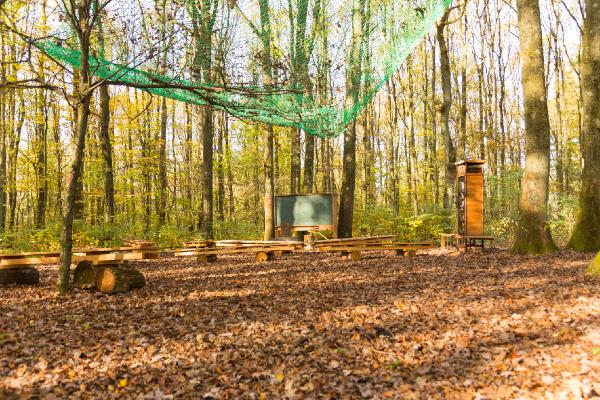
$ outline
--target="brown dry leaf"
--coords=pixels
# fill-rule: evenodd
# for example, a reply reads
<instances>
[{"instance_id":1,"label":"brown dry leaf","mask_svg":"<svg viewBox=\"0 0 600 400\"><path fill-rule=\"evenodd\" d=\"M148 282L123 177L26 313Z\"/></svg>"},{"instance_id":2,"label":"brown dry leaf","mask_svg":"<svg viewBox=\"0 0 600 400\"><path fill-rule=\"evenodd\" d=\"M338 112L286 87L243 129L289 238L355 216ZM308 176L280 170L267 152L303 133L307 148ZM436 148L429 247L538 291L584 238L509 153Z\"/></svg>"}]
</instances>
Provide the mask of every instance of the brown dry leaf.
<instances>
[{"instance_id":1,"label":"brown dry leaf","mask_svg":"<svg viewBox=\"0 0 600 400\"><path fill-rule=\"evenodd\" d=\"M113 297L79 289L63 299L54 294L57 267L41 267L42 284L37 287L0 287L0 398L211 398L215 399L346 398L490 398L591 397L600 391L600 357L595 354L600 345L600 287L582 274L591 256L567 251L544 257L519 257L500 251L459 256L435 250L428 255L406 258L370 252L359 262L345 262L334 255L318 254L289 255L271 263L253 264L243 256L224 257L213 264L198 264L192 259L163 259L131 263L146 275L146 288Z\"/></svg>"}]
</instances>

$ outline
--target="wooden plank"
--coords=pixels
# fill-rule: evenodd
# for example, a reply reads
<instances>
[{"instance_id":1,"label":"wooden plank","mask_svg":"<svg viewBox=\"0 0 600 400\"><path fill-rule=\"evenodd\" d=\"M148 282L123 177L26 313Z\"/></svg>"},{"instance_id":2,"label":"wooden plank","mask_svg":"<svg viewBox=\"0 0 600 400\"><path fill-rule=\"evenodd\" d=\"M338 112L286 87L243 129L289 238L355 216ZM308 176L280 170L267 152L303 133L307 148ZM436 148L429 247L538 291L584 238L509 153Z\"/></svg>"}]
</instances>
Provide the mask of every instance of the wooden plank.
<instances>
[{"instance_id":1,"label":"wooden plank","mask_svg":"<svg viewBox=\"0 0 600 400\"><path fill-rule=\"evenodd\" d=\"M354 238L330 239L324 240L320 240L312 241L313 245L327 244L336 243L344 243L355 242L362 241L360 242L375 241L384 241L393 240L397 235L383 235L381 236L360 237Z\"/></svg>"},{"instance_id":2,"label":"wooden plank","mask_svg":"<svg viewBox=\"0 0 600 400\"><path fill-rule=\"evenodd\" d=\"M53 264L58 263L61 257L57 256L55 257L24 257L18 258L4 259L0 260L0 266L23 266L34 265Z\"/></svg>"},{"instance_id":3,"label":"wooden plank","mask_svg":"<svg viewBox=\"0 0 600 400\"><path fill-rule=\"evenodd\" d=\"M25 257L49 257L60 256L60 252L26 252L22 253L16 253L4 254L0 254L0 259L20 258Z\"/></svg>"},{"instance_id":4,"label":"wooden plank","mask_svg":"<svg viewBox=\"0 0 600 400\"><path fill-rule=\"evenodd\" d=\"M384 245L378 246L335 246L323 247L319 249L319 251L326 252L335 252L368 251L376 251L399 250L409 251L412 250L421 250L429 248L434 248L435 246L426 247L422 246L396 246L392 245L388 246Z\"/></svg>"},{"instance_id":5,"label":"wooden plank","mask_svg":"<svg viewBox=\"0 0 600 400\"><path fill-rule=\"evenodd\" d=\"M379 248L385 247L394 249L399 248L430 248L435 247L435 243L431 242L421 243L401 243L391 242L387 243L381 242L369 242L365 243L344 243L318 246L317 250L326 249L353 248Z\"/></svg>"},{"instance_id":6,"label":"wooden plank","mask_svg":"<svg viewBox=\"0 0 600 400\"><path fill-rule=\"evenodd\" d=\"M279 251L292 251L297 250L292 246L281 246L275 247L255 246L251 247L247 246L246 247L232 248L225 247L219 248L193 249L189 249L189 251L181 252L176 253L175 256L183 257L184 256L216 255L233 254L250 253L265 252L269 253Z\"/></svg>"},{"instance_id":7,"label":"wooden plank","mask_svg":"<svg viewBox=\"0 0 600 400\"><path fill-rule=\"evenodd\" d=\"M148 249L155 248L156 244L152 241L133 239L127 239L123 241L125 245L138 248L141 249Z\"/></svg>"},{"instance_id":8,"label":"wooden plank","mask_svg":"<svg viewBox=\"0 0 600 400\"><path fill-rule=\"evenodd\" d=\"M245 245L243 246L252 245L258 245L279 246L287 246L291 245L298 246L302 246L304 242L294 241L275 241L253 240L222 240L216 242L216 247L220 247L238 245Z\"/></svg>"}]
</instances>

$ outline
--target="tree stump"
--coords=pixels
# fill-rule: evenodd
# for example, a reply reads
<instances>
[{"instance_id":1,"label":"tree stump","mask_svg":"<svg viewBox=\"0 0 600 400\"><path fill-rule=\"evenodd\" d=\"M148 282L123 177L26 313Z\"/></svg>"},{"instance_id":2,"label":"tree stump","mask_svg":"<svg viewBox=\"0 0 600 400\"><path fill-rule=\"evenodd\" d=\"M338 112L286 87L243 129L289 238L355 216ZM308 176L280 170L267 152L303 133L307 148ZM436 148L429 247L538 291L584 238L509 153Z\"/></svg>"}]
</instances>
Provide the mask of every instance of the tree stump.
<instances>
[{"instance_id":1,"label":"tree stump","mask_svg":"<svg viewBox=\"0 0 600 400\"><path fill-rule=\"evenodd\" d=\"M260 251L256 253L255 260L257 262L266 262L271 261L275 259L275 253L271 252Z\"/></svg>"},{"instance_id":2,"label":"tree stump","mask_svg":"<svg viewBox=\"0 0 600 400\"><path fill-rule=\"evenodd\" d=\"M108 293L112 294L119 293L124 293L134 288L141 288L145 286L145 279L142 273L133 269L129 269L114 265L110 266L104 266L98 269L95 278L95 286L97 290L103 293Z\"/></svg>"},{"instance_id":3,"label":"tree stump","mask_svg":"<svg viewBox=\"0 0 600 400\"><path fill-rule=\"evenodd\" d=\"M24 268L18 268L0 269L0 285L18 284L21 285L35 285L39 283L39 273L36 268L30 267L26 267Z\"/></svg>"},{"instance_id":4,"label":"tree stump","mask_svg":"<svg viewBox=\"0 0 600 400\"><path fill-rule=\"evenodd\" d=\"M98 268L93 265L90 261L85 260L78 263L74 271L73 285L80 286L86 288L91 288L95 287L96 281L96 275Z\"/></svg>"}]
</instances>

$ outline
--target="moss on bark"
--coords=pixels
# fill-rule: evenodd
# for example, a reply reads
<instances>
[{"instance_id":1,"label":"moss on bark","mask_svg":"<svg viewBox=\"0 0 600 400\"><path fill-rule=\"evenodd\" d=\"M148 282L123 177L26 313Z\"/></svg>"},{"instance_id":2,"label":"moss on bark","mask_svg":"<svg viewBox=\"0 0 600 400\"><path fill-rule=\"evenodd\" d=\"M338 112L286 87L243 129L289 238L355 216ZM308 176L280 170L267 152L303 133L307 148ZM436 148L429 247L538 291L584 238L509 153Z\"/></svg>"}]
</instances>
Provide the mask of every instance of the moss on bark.
<instances>
[{"instance_id":1,"label":"moss on bark","mask_svg":"<svg viewBox=\"0 0 600 400\"><path fill-rule=\"evenodd\" d=\"M600 278L600 251L592 262L588 267L586 271L587 274L595 278Z\"/></svg>"}]
</instances>

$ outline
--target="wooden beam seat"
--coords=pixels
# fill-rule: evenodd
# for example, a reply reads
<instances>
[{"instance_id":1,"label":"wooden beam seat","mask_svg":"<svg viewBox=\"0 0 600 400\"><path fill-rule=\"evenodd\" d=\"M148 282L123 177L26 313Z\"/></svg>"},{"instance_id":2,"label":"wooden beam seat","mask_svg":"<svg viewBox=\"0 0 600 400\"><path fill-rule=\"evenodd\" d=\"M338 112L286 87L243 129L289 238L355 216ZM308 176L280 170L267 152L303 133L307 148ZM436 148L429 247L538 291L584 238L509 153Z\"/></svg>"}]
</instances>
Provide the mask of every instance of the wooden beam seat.
<instances>
[{"instance_id":1,"label":"wooden beam seat","mask_svg":"<svg viewBox=\"0 0 600 400\"><path fill-rule=\"evenodd\" d=\"M301 248L302 243L298 247L298 243L288 244L286 242L268 241L259 241L255 244L247 243L246 244L234 243L229 243L224 246L220 246L200 248L190 248L178 249L174 251L174 256L178 257L193 256L197 257L199 262L207 262L216 261L217 257L223 255L251 253L255 255L257 262L266 261L270 261L274 259L275 255L285 252L292 252Z\"/></svg>"},{"instance_id":2,"label":"wooden beam seat","mask_svg":"<svg viewBox=\"0 0 600 400\"><path fill-rule=\"evenodd\" d=\"M154 259L158 258L158 250L154 247L150 248L145 245L144 248L133 246L114 248L92 248L74 249L72 256L72 263L77 263L81 261L89 261L95 265L102 264L113 264L131 260ZM23 268L28 268L35 265L56 264L60 263L60 252L25 252L23 253L0 254L0 269Z\"/></svg>"},{"instance_id":3,"label":"wooden beam seat","mask_svg":"<svg viewBox=\"0 0 600 400\"><path fill-rule=\"evenodd\" d=\"M421 250L435 247L434 242L390 242L372 241L362 242L341 242L322 245L316 249L322 252L340 252L342 256L355 261L361 259L361 253L365 251L395 251L396 255L407 256L414 256L418 250Z\"/></svg>"}]
</instances>

